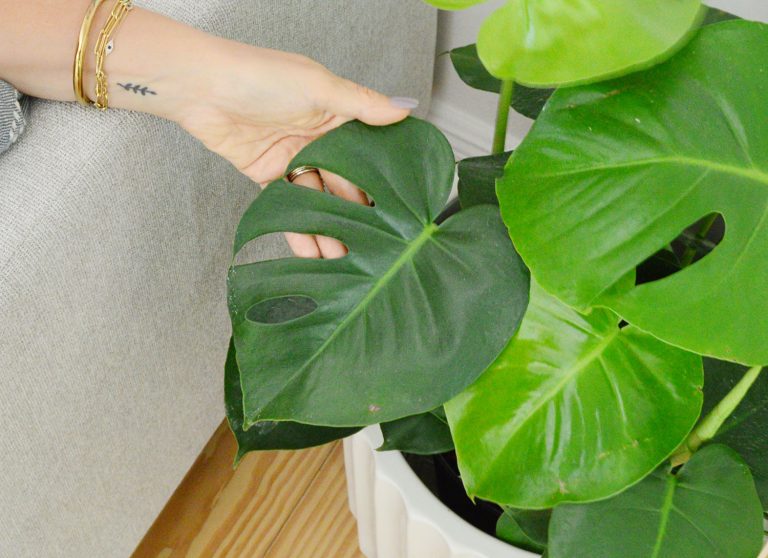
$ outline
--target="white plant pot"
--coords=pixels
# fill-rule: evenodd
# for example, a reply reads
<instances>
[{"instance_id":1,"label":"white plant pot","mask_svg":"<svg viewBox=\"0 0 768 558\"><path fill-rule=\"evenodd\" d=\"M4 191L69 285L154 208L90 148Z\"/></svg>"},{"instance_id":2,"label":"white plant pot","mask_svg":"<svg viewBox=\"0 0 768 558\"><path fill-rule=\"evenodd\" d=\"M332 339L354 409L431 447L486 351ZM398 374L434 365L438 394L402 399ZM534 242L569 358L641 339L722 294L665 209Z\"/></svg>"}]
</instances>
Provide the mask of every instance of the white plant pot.
<instances>
[{"instance_id":1,"label":"white plant pot","mask_svg":"<svg viewBox=\"0 0 768 558\"><path fill-rule=\"evenodd\" d=\"M345 462L350 509L357 519L360 548L368 558L537 558L535 554L515 548L488 535L463 520L435 497L416 475L399 452L378 452L374 449L383 443L379 426L367 428L344 441Z\"/></svg>"}]
</instances>

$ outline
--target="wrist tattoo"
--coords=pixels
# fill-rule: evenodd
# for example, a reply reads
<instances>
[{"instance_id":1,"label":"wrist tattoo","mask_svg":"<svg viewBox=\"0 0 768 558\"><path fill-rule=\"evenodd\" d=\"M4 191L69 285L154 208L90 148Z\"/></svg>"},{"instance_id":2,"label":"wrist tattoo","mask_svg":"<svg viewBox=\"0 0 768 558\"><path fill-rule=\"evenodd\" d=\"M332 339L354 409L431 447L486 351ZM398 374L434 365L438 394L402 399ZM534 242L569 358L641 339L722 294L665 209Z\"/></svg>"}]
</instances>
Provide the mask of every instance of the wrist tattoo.
<instances>
[{"instance_id":1,"label":"wrist tattoo","mask_svg":"<svg viewBox=\"0 0 768 558\"><path fill-rule=\"evenodd\" d=\"M151 95L157 95L157 92L151 90L146 86L142 86L138 84L126 83L128 84L117 83L117 85L121 87L127 91L131 91L137 94L141 94L142 96Z\"/></svg>"}]
</instances>

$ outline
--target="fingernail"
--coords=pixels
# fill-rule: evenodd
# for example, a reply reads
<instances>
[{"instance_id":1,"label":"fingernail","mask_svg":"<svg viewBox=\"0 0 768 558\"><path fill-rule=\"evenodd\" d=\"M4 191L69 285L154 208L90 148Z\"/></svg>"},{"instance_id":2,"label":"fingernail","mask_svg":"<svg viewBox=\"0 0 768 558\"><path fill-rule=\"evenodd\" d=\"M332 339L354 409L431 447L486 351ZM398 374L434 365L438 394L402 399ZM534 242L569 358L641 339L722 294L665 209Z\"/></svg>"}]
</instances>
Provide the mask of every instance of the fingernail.
<instances>
[{"instance_id":1,"label":"fingernail","mask_svg":"<svg viewBox=\"0 0 768 558\"><path fill-rule=\"evenodd\" d=\"M390 102L393 107L401 109L406 109L411 110L417 108L419 105L419 100L414 98L406 97L391 97Z\"/></svg>"}]
</instances>

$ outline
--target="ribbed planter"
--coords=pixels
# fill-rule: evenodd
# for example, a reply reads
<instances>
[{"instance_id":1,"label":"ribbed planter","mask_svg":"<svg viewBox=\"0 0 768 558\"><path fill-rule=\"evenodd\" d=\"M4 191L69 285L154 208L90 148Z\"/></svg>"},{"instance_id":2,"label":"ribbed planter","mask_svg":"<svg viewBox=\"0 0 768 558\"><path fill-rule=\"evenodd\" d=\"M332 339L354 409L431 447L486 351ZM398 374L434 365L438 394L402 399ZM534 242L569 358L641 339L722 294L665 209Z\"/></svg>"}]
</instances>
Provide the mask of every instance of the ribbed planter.
<instances>
[{"instance_id":1,"label":"ribbed planter","mask_svg":"<svg viewBox=\"0 0 768 558\"><path fill-rule=\"evenodd\" d=\"M374 449L381 445L382 437L379 427L369 427L344 441L345 461L350 509L357 519L360 548L368 558L537 558L535 554L512 547L490 536L464 521L435 497L420 480L399 452L378 452Z\"/></svg>"}]
</instances>

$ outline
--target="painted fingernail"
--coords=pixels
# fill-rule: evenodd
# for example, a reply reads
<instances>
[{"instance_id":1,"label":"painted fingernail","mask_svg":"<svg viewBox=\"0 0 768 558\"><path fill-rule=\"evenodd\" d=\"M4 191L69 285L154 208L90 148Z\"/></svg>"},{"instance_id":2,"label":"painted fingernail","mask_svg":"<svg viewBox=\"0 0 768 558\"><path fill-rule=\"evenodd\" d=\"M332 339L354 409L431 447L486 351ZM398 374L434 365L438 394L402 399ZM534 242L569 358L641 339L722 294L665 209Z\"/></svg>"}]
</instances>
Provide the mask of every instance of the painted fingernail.
<instances>
[{"instance_id":1,"label":"painted fingernail","mask_svg":"<svg viewBox=\"0 0 768 558\"><path fill-rule=\"evenodd\" d=\"M391 97L390 102L393 107L401 109L406 109L411 110L417 108L419 104L419 100L414 98L406 97Z\"/></svg>"}]
</instances>

